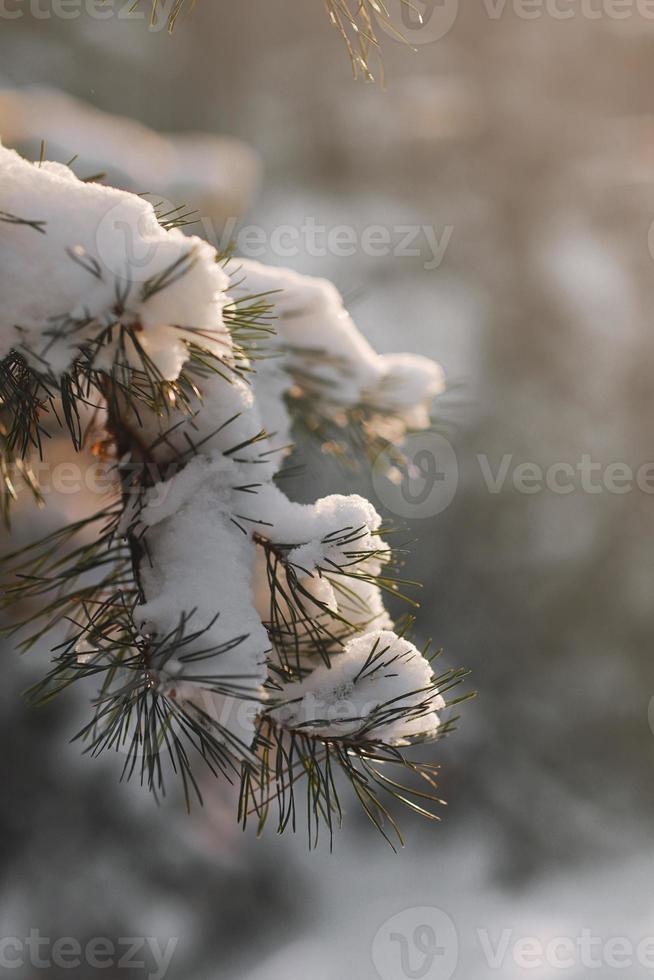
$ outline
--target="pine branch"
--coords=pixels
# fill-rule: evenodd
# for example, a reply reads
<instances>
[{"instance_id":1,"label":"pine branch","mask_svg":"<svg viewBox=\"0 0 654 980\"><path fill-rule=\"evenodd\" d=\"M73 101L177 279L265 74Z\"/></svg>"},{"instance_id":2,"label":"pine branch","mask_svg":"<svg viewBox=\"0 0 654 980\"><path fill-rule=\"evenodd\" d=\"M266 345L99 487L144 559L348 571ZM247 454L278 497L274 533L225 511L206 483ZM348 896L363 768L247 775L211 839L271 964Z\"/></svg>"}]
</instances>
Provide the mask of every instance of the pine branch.
<instances>
[{"instance_id":1,"label":"pine branch","mask_svg":"<svg viewBox=\"0 0 654 980\"><path fill-rule=\"evenodd\" d=\"M109 277L97 256L76 245L62 250L63 261L75 265L70 313L48 316L45 323L23 325L9 354L0 360L0 505L6 521L18 478L40 499L29 457L44 454L51 431L57 427L79 453L95 438L95 450L110 466L115 479L104 508L1 560L8 579L0 604L14 615L6 629L25 651L47 637L54 643L49 671L29 692L36 704L47 701L80 682L93 689L90 717L77 736L93 756L109 750L124 754L123 779L137 778L160 798L172 774L180 782L187 804L202 799L198 762L213 776L241 781L239 820L255 817L260 829L276 806L278 831L296 827L301 788L310 842L315 843L323 825L331 836L342 818L342 781L392 847L402 840L391 806L398 802L434 820L434 766L409 759L410 747L436 741L450 732L456 719L439 716L468 698L443 699L466 677L463 670L434 671L435 657L409 642L410 616L394 627L382 603L385 593L415 606L413 582L400 576L401 549L388 547L376 509L361 497L335 495L302 507L289 500L279 487L290 427L286 404L318 439L338 441L360 460L380 446L394 447L441 386L438 365L408 356L382 358L364 344L331 285L243 262L231 280L216 264L227 262L199 241L178 234L190 215L178 207L159 216L166 262L155 261L145 281ZM53 228L0 214L14 234L47 240ZM71 182L80 201L95 201L93 189ZM125 205L152 215L148 205L130 195ZM343 691L353 698L352 711L337 708ZM268 607L254 592L258 570ZM284 438L267 431L270 415ZM21 316L7 315L11 335ZM87 280L96 303L84 302ZM324 702L314 711L310 702L316 693ZM399 766L410 782L390 775ZM292 342L307 334L306 348Z\"/></svg>"},{"instance_id":2,"label":"pine branch","mask_svg":"<svg viewBox=\"0 0 654 980\"><path fill-rule=\"evenodd\" d=\"M383 66L380 54L379 28L403 43L408 43L397 26L384 0L323 0L329 19L340 35L346 47L350 59L354 80L360 78L371 83L375 80L374 67L379 73L381 82L383 83ZM196 0L173 0L172 8L167 16L168 31L172 33L179 18L186 8L192 9ZM150 0L150 24L155 27L160 13L161 0ZM402 3L420 15L412 0L401 0Z\"/></svg>"}]
</instances>

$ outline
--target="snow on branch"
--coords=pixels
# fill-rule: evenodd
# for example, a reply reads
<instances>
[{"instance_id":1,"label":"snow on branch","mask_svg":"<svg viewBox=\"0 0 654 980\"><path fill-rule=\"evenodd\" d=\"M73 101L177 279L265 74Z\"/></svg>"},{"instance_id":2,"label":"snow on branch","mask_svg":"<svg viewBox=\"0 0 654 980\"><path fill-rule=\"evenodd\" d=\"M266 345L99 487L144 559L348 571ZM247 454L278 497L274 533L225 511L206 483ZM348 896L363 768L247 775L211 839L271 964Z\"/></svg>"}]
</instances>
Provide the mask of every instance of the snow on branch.
<instances>
[{"instance_id":1,"label":"snow on branch","mask_svg":"<svg viewBox=\"0 0 654 980\"><path fill-rule=\"evenodd\" d=\"M412 643L388 630L375 630L349 640L340 656L329 665L320 665L302 681L285 685L282 692L288 703L276 709L272 716L280 718L285 725L323 736L343 735L372 738L388 744L406 744L412 736L429 735L438 730L439 720L436 712L445 708L445 701L437 690L429 662Z\"/></svg>"},{"instance_id":2,"label":"snow on branch","mask_svg":"<svg viewBox=\"0 0 654 980\"><path fill-rule=\"evenodd\" d=\"M382 770L394 763L433 782L426 769L407 761L399 747L437 738L447 730L438 717L446 705L443 694L462 679L460 670L436 676L433 661L393 627L383 596L400 593L396 556L383 538L382 520L372 504L356 494L327 496L310 505L291 501L276 482L298 418L308 411L341 427L359 427L361 440L401 441L407 429L427 427L432 398L443 389L442 371L433 361L413 355L378 355L360 334L331 283L238 259L225 266L210 245L162 225L150 205L135 195L80 181L63 165L35 165L0 147L0 280L5 301L0 318L0 452L26 460L39 441L42 418L60 403L76 449L85 443L81 415L91 393L100 405L101 443L117 470L116 498L107 509L62 531L30 552L8 558L15 576L4 601L30 600L42 622L25 645L67 620L69 637L55 652L51 671L35 692L46 699L84 676L102 684L94 715L83 733L93 751L125 747L127 776L137 769L154 792L164 792L164 749L189 794L201 795L191 758L198 752L214 773L241 774L240 818L253 814L263 823L272 799L278 800L280 830L290 822L289 795L301 773L309 780L315 817L339 811L330 768L335 765L350 780L364 808L381 828L386 814L377 790L397 791Z\"/></svg>"},{"instance_id":3,"label":"snow on branch","mask_svg":"<svg viewBox=\"0 0 654 980\"><path fill-rule=\"evenodd\" d=\"M3 215L17 216L3 223L0 235L0 288L3 300L0 312L0 359L17 349L33 367L58 377L69 370L82 351L86 351L95 369L109 367L121 342L128 362L137 364L139 346L164 380L175 380L188 356L187 342L201 338L201 344L220 355L229 352L230 339L222 318L227 279L212 250L203 240L186 237L179 229L165 229L158 221L152 205L140 197L97 184L81 182L66 165L53 163L30 164L13 151L0 146L0 166Z\"/></svg>"}]
</instances>

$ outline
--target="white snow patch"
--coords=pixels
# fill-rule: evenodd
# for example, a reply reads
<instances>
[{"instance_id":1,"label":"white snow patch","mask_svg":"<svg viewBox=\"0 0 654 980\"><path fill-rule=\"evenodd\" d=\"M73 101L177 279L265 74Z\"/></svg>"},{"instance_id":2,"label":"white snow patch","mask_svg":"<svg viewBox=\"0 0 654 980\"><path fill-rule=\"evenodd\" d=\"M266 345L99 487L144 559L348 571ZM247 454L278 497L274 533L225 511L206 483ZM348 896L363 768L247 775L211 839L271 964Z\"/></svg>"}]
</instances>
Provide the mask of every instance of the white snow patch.
<instances>
[{"instance_id":1,"label":"white snow patch","mask_svg":"<svg viewBox=\"0 0 654 980\"><path fill-rule=\"evenodd\" d=\"M0 290L3 300L0 316L0 359L17 347L41 370L46 367L57 376L68 370L83 344L91 342L103 329L115 326L114 349L120 324L133 327L145 352L166 379L176 379L188 355L185 341L192 339L220 356L231 353L231 340L221 318L228 278L216 261L215 250L200 239L187 237L177 229L166 230L159 224L152 205L138 196L101 185L81 182L68 167L55 163L33 164L0 145L0 211L21 220L40 223L38 227L0 220ZM104 347L97 362L98 367L111 367L112 349ZM125 352L129 361L139 363L135 349Z\"/></svg>"}]
</instances>

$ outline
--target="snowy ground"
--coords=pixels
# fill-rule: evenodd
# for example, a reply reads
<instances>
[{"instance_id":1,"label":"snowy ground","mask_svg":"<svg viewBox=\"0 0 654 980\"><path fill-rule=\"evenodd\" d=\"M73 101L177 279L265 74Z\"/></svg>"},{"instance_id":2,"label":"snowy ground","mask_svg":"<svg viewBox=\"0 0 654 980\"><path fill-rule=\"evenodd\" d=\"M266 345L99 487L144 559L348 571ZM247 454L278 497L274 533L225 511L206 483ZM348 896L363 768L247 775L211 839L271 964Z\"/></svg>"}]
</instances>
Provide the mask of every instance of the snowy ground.
<instances>
[{"instance_id":1,"label":"snowy ground","mask_svg":"<svg viewBox=\"0 0 654 980\"><path fill-rule=\"evenodd\" d=\"M505 980L605 977L622 968L624 976L644 978L652 974L652 862L640 857L543 875L536 884L518 889L500 886L494 875L495 854L489 848L471 843L466 834L451 839L444 855L437 846L421 853L416 846L397 859L386 860L357 845L348 848L347 857L320 860L321 891L318 921L299 938L273 953L253 969L242 974L247 980L354 977L364 980L401 980L415 976L443 980L450 977L484 980L500 976Z\"/></svg>"}]
</instances>

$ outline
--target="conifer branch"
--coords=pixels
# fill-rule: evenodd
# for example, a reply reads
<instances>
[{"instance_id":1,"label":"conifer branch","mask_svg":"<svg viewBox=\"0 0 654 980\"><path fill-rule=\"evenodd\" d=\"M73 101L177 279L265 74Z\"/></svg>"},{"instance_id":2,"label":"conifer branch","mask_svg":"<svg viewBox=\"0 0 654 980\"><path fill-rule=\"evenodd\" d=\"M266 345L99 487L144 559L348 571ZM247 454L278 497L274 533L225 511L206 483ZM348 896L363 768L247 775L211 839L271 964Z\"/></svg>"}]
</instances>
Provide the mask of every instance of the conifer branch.
<instances>
[{"instance_id":1,"label":"conifer branch","mask_svg":"<svg viewBox=\"0 0 654 980\"><path fill-rule=\"evenodd\" d=\"M383 64L381 59L379 29L403 43L408 43L393 19L385 0L323 0L329 20L340 36L346 48L350 61L354 79L361 79L373 83L377 71L383 84ZM174 0L167 17L168 30L172 33L179 18L186 8L192 9L196 0ZM158 21L163 0L150 0L150 22L153 27ZM405 5L421 17L412 0L399 0Z\"/></svg>"},{"instance_id":2,"label":"conifer branch","mask_svg":"<svg viewBox=\"0 0 654 980\"><path fill-rule=\"evenodd\" d=\"M199 761L211 775L240 783L239 821L255 818L260 829L276 808L278 831L299 826L298 788L305 802L308 839L314 844L323 825L331 836L343 816L342 781L392 847L402 840L390 802L435 820L435 766L410 760L410 746L436 742L450 731L455 719L441 716L468 697L449 697L465 676L464 670L435 671L436 657L409 641L410 618L394 626L383 604L386 593L415 606L414 585L400 576L401 549L388 547L378 512L362 497L333 495L306 506L292 502L280 488L281 466L290 449L292 425L300 416L317 439L335 441L334 428L353 441L358 458L381 446L398 446L409 427L428 425L427 405L442 388L441 371L424 357L378 355L364 343L331 284L243 261L235 269L201 241L180 235L178 208L160 218L145 201L125 194L125 209L145 219L152 253L148 269L108 270L106 256L124 240L93 250L102 211L62 250L58 223L5 220L14 248L49 266L51 239L62 264L57 287L70 298L68 314L58 307L34 323L20 289L9 294L0 318L0 502L7 521L17 475L39 500L30 457L47 458L48 443L57 430L79 454L92 442L114 477L103 508L2 559L6 581L0 607L13 615L5 630L26 651L47 637L53 643L50 670L29 692L34 703L46 702L80 682L94 687L90 717L77 736L92 756L110 750L124 754L122 777L138 779L160 798L172 773L180 781L187 805L203 798ZM104 204L101 188L66 180L60 218ZM24 170L25 186L49 179L48 164ZM28 233L46 252L33 255L23 237Z\"/></svg>"}]
</instances>

